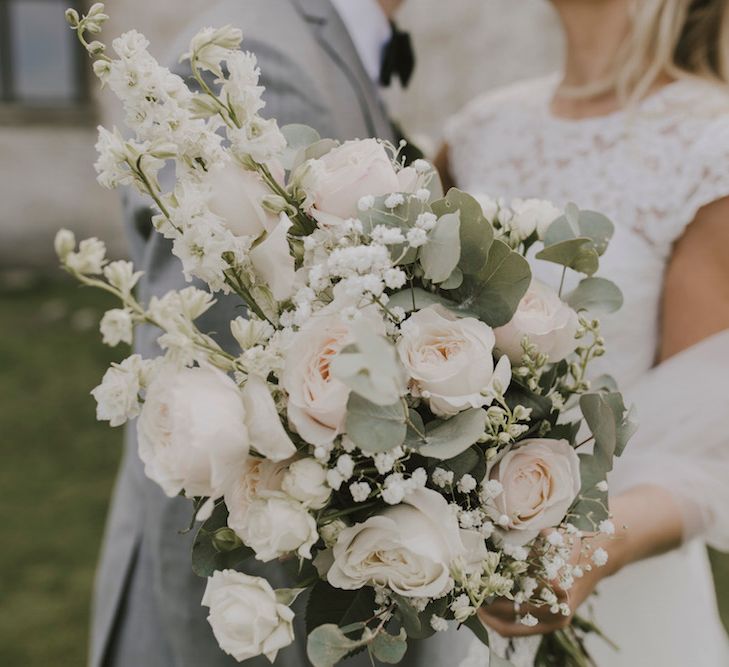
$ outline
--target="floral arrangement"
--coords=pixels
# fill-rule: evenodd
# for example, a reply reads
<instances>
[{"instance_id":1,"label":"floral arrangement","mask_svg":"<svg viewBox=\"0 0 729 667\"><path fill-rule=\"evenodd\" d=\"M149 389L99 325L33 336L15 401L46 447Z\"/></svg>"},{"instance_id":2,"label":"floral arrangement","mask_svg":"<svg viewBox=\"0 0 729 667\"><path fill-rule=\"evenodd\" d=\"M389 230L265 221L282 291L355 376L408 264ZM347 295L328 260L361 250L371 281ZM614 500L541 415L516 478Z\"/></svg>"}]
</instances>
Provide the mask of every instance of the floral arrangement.
<instances>
[{"instance_id":1,"label":"floral arrangement","mask_svg":"<svg viewBox=\"0 0 729 667\"><path fill-rule=\"evenodd\" d=\"M598 323L586 313L619 308L622 295L611 282L594 276L614 228L604 216L569 205L563 212L543 200L500 202L452 189L445 196L434 168L423 159L405 167L398 147L373 139L336 143L299 124L282 128L259 115L264 105L255 56L240 50L241 32L231 27L201 30L187 52L195 89L153 59L144 36L132 30L113 41L113 59L100 41L87 41L108 19L100 2L84 16L68 9L67 20L92 58L95 75L122 101L133 138L100 127L96 171L103 187L132 186L151 200L156 230L170 240L188 280L198 279L207 289L190 286L140 304L133 291L141 275L127 261L106 261L104 243L94 238L77 243L70 231L59 231L55 246L63 268L84 284L112 292L122 304L104 315L100 328L105 344L131 343L134 326L156 326L162 355L155 360L133 355L110 368L94 391L99 418L117 427L134 418L146 474L168 494L191 497L198 526L191 567L208 581L203 601L220 648L240 661L263 653L271 660L294 639L292 601L307 592L308 657L316 667L327 667L359 649L386 663L399 663L410 639L423 639L457 622L489 642L476 610L497 598L513 600L516 611L530 604L571 616L565 592L584 571L605 564L606 552L591 545L590 536L614 531L608 512L606 475L633 431L631 416L613 385L589 386L587 368L605 350ZM238 349L225 349L194 322L215 305L216 295L239 300L248 310L229 324ZM533 279L525 256L533 248L537 258L586 275L566 296ZM266 580L244 573L250 558L291 567L292 588L275 591ZM566 664L582 664L582 622L560 631ZM174 162L174 185L165 191L158 174ZM521 623L535 625L535 616L524 612ZM578 565L570 557L575 548L582 550ZM510 664L493 655L492 664Z\"/></svg>"}]
</instances>

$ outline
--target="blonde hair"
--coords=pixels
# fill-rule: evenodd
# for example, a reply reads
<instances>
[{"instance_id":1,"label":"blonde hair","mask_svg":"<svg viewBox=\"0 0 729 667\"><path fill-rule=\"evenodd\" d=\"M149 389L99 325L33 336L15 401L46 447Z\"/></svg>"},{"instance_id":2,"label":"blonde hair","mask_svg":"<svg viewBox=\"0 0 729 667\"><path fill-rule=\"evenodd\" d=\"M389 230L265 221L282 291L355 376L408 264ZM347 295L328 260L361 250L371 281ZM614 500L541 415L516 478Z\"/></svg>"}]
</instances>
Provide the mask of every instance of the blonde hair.
<instances>
[{"instance_id":1,"label":"blonde hair","mask_svg":"<svg viewBox=\"0 0 729 667\"><path fill-rule=\"evenodd\" d=\"M697 77L729 87L729 0L632 0L631 11L632 29L617 52L611 72L606 79L581 91L581 96L593 96L613 90L623 104L628 105L643 98L662 76L668 75L673 78Z\"/></svg>"}]
</instances>

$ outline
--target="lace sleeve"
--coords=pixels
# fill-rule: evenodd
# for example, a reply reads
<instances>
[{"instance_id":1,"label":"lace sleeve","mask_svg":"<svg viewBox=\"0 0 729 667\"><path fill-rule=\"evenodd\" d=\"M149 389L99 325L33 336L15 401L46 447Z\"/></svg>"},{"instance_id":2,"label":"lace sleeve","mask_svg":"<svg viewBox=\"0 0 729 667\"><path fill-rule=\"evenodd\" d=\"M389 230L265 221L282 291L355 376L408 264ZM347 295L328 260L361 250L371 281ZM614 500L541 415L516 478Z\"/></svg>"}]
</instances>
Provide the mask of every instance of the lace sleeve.
<instances>
[{"instance_id":1,"label":"lace sleeve","mask_svg":"<svg viewBox=\"0 0 729 667\"><path fill-rule=\"evenodd\" d=\"M615 494L641 484L654 484L666 489L674 496L683 514L686 540L698 535L717 548L729 551L729 423L729 330L712 336L652 369L626 391L626 397L638 407L639 429L622 457L618 459L610 480L611 493Z\"/></svg>"}]
</instances>

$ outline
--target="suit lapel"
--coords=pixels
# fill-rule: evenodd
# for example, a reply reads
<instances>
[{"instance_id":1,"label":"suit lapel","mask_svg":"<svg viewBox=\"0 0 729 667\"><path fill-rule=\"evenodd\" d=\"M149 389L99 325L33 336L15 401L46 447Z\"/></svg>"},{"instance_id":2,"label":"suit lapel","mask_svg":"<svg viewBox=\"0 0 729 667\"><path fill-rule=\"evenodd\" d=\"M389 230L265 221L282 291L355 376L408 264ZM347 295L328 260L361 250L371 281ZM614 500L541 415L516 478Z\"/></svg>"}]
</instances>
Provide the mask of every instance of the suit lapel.
<instances>
[{"instance_id":1,"label":"suit lapel","mask_svg":"<svg viewBox=\"0 0 729 667\"><path fill-rule=\"evenodd\" d=\"M369 136L389 139L393 139L393 132L384 107L376 87L365 70L347 30L333 5L327 0L293 0L293 3L306 21L311 25L315 36L327 54L349 81L360 103L366 122Z\"/></svg>"}]
</instances>

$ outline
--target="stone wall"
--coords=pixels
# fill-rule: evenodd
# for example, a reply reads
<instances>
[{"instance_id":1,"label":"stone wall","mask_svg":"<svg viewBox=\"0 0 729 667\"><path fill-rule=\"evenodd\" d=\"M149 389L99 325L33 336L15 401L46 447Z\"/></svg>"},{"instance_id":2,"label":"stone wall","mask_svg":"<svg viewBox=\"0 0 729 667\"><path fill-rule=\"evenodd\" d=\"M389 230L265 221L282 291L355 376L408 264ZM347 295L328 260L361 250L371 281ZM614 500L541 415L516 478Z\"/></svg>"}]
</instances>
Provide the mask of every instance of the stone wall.
<instances>
[{"instance_id":1,"label":"stone wall","mask_svg":"<svg viewBox=\"0 0 729 667\"><path fill-rule=\"evenodd\" d=\"M402 11L399 23L412 32L419 58L416 74L408 91L389 91L387 97L394 114L413 138L427 150L436 148L444 120L477 93L508 82L555 69L560 59L560 40L552 13L547 0L408 0ZM126 247L121 225L117 194L104 191L96 184L93 171L95 130L91 127L61 127L18 124L0 129L0 267L54 265L51 246L54 230L63 224L81 235L94 234L107 241L115 255L124 255ZM107 34L113 35L133 26L148 35L156 56L164 57L174 36L210 0L156 0L111 0L113 19ZM114 103L108 93L97 94L102 122L119 122Z\"/></svg>"}]
</instances>

